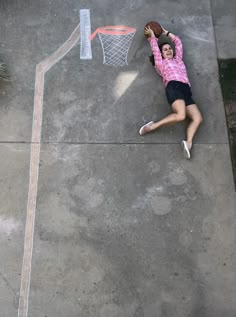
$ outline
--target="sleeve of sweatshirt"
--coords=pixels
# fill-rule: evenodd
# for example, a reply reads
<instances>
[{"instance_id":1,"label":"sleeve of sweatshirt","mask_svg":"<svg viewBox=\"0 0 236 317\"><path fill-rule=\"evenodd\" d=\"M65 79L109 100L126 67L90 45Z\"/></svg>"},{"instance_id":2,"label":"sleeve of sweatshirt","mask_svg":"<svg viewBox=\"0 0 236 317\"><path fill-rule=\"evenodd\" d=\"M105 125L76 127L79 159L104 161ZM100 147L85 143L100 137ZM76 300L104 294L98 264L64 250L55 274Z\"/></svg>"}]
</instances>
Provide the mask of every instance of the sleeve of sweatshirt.
<instances>
[{"instance_id":1,"label":"sleeve of sweatshirt","mask_svg":"<svg viewBox=\"0 0 236 317\"><path fill-rule=\"evenodd\" d=\"M175 36L174 40L173 38L173 41L175 45L175 57L178 59L182 60L183 54L183 46L181 41L179 37L178 36Z\"/></svg>"},{"instance_id":2,"label":"sleeve of sweatshirt","mask_svg":"<svg viewBox=\"0 0 236 317\"><path fill-rule=\"evenodd\" d=\"M157 72L161 75L162 74L162 70L163 64L162 58L160 50L158 46L158 39L156 37L152 37L148 39L149 42L154 56L155 64L155 68Z\"/></svg>"}]
</instances>

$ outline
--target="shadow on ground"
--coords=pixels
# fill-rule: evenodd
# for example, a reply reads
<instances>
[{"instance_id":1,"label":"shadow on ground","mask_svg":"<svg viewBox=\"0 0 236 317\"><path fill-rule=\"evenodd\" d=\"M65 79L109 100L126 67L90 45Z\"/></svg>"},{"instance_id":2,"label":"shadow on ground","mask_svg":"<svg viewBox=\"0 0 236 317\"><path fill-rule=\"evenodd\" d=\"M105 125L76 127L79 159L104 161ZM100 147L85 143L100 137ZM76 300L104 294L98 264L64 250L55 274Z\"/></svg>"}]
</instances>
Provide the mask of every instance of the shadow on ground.
<instances>
[{"instance_id":1,"label":"shadow on ground","mask_svg":"<svg viewBox=\"0 0 236 317\"><path fill-rule=\"evenodd\" d=\"M228 59L226 60L219 60L220 81L223 97L224 103L227 122L228 131L231 154L232 163L234 176L234 182L236 187L236 59Z\"/></svg>"}]
</instances>

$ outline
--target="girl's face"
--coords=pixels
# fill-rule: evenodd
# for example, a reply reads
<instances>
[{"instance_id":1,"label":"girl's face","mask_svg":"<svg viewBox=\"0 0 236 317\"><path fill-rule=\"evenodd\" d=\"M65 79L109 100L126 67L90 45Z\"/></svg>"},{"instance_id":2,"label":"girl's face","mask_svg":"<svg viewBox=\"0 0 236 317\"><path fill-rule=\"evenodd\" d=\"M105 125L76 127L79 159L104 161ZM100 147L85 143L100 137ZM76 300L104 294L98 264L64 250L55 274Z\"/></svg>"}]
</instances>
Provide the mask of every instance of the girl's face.
<instances>
[{"instance_id":1,"label":"girl's face","mask_svg":"<svg viewBox=\"0 0 236 317\"><path fill-rule=\"evenodd\" d=\"M169 44L164 44L162 47L162 52L161 50L162 56L165 59L173 59L173 50Z\"/></svg>"}]
</instances>

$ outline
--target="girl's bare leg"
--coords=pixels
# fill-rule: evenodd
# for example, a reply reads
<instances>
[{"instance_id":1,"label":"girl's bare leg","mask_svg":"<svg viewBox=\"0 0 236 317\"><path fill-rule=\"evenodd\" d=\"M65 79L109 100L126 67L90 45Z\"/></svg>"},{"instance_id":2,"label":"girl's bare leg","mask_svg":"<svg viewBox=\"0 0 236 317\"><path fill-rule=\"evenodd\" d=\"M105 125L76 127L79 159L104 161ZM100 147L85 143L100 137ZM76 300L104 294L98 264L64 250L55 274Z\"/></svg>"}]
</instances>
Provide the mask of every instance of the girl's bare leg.
<instances>
[{"instance_id":1,"label":"girl's bare leg","mask_svg":"<svg viewBox=\"0 0 236 317\"><path fill-rule=\"evenodd\" d=\"M201 124L202 120L202 116L196 104L193 104L186 107L186 113L187 117L190 119L190 122L187 128L187 141L189 148L190 149L191 149L194 136L196 133L200 124Z\"/></svg>"},{"instance_id":2,"label":"girl's bare leg","mask_svg":"<svg viewBox=\"0 0 236 317\"><path fill-rule=\"evenodd\" d=\"M184 100L178 99L172 105L172 107L173 113L169 115L157 122L153 122L147 125L142 127L140 130L140 134L143 135L157 129L162 126L165 125L180 122L186 119L186 108Z\"/></svg>"}]
</instances>

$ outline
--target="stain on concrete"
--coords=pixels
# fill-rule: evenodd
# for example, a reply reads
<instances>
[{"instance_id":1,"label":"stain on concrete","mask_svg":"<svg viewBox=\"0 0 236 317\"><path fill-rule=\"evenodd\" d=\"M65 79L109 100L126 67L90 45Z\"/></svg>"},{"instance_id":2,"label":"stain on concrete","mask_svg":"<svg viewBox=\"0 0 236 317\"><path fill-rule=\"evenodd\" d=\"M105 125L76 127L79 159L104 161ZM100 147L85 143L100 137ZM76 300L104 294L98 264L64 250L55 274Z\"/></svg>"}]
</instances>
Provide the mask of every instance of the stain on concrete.
<instances>
[{"instance_id":1,"label":"stain on concrete","mask_svg":"<svg viewBox=\"0 0 236 317\"><path fill-rule=\"evenodd\" d=\"M179 237L179 241L181 245L185 247L189 247L191 245L193 237L192 239L192 229L188 229L190 230L185 230L181 233L180 233Z\"/></svg>"},{"instance_id":2,"label":"stain on concrete","mask_svg":"<svg viewBox=\"0 0 236 317\"><path fill-rule=\"evenodd\" d=\"M122 308L115 304L105 304L99 311L99 317L117 317L126 316L126 314Z\"/></svg>"},{"instance_id":3,"label":"stain on concrete","mask_svg":"<svg viewBox=\"0 0 236 317\"><path fill-rule=\"evenodd\" d=\"M83 182L82 183L78 180L73 189L72 195L76 196L79 198L81 206L86 206L86 209L92 210L98 207L103 203L104 199L103 191L104 185L104 180L100 179L92 178L93 177L89 178L83 178Z\"/></svg>"},{"instance_id":4,"label":"stain on concrete","mask_svg":"<svg viewBox=\"0 0 236 317\"><path fill-rule=\"evenodd\" d=\"M171 200L169 198L165 197L157 196L158 197L153 197L151 200L151 204L153 211L154 214L157 215L164 215L168 214L171 210L172 209Z\"/></svg>"},{"instance_id":5,"label":"stain on concrete","mask_svg":"<svg viewBox=\"0 0 236 317\"><path fill-rule=\"evenodd\" d=\"M187 183L187 177L184 172L184 170L180 167L176 167L176 169L174 169L174 170L170 172L169 176L170 182L174 185L182 185L186 183Z\"/></svg>"},{"instance_id":6,"label":"stain on concrete","mask_svg":"<svg viewBox=\"0 0 236 317\"><path fill-rule=\"evenodd\" d=\"M151 175L156 174L158 174L160 170L160 168L161 168L159 163L156 161L151 161L148 165L148 170L149 170Z\"/></svg>"},{"instance_id":7,"label":"stain on concrete","mask_svg":"<svg viewBox=\"0 0 236 317\"><path fill-rule=\"evenodd\" d=\"M15 219L11 217L7 218L0 216L0 234L3 234L9 236L14 232L18 231L19 227L20 229L20 224Z\"/></svg>"}]
</instances>

